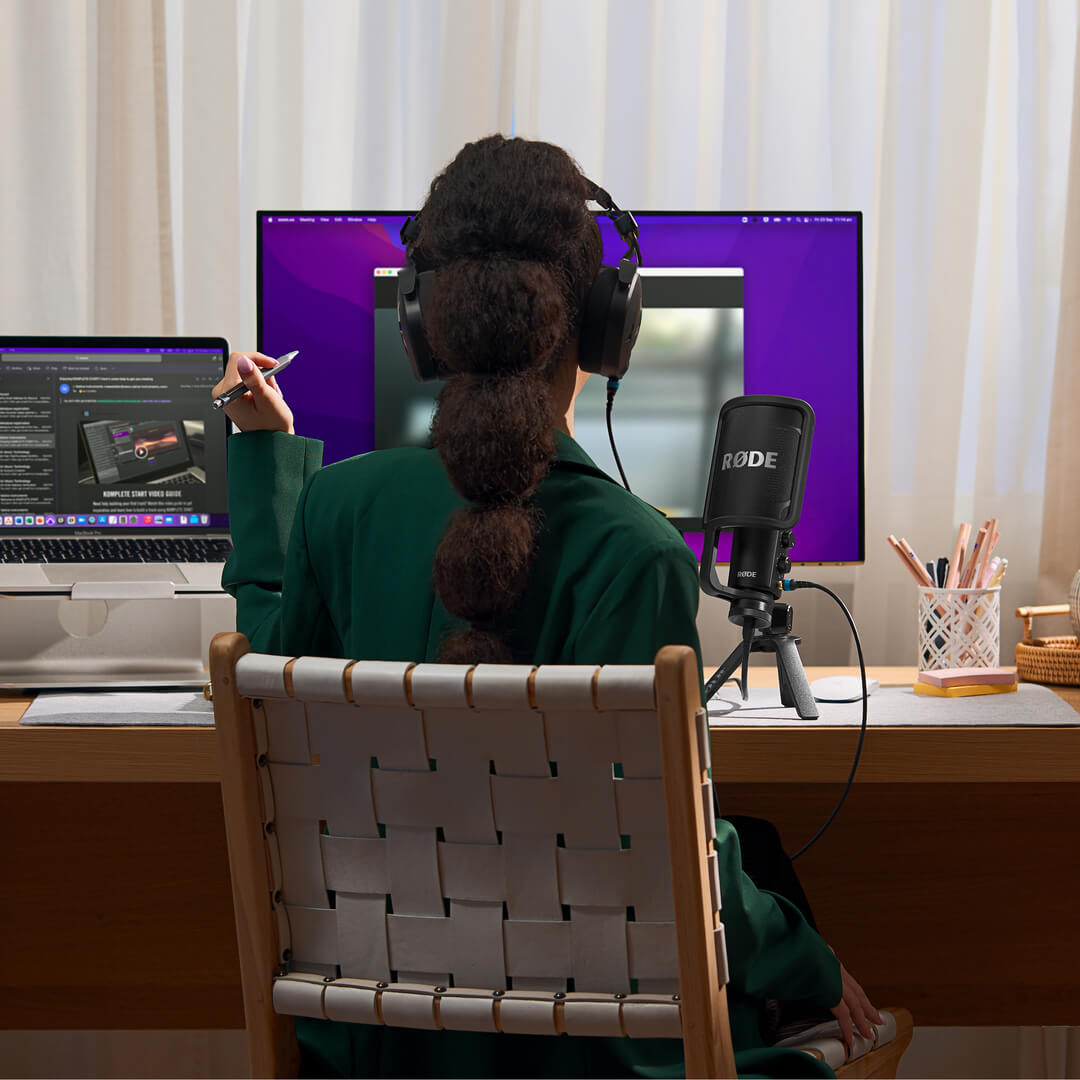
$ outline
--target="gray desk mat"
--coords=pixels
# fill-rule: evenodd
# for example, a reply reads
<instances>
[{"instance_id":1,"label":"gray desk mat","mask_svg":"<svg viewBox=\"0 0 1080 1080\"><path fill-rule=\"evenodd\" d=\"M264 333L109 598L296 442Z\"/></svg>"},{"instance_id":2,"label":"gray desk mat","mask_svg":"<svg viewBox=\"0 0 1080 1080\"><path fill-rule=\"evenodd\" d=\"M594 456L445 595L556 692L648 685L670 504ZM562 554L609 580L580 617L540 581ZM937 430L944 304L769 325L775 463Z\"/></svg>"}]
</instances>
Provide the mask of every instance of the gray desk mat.
<instances>
[{"instance_id":1,"label":"gray desk mat","mask_svg":"<svg viewBox=\"0 0 1080 1080\"><path fill-rule=\"evenodd\" d=\"M1049 688L1034 684L1021 684L1016 693L960 698L944 698L916 695L910 687L877 689L869 699L869 723L878 726L1034 726L1080 726L1080 714ZM201 692L107 692L89 693L39 692L19 722L28 725L120 726L213 726L212 704L204 699ZM709 725L775 727L816 725L835 726L857 726L861 721L861 703L818 703L820 718L815 721L800 720L793 710L781 707L778 689L752 689L749 703L741 703L735 686L725 686L709 704Z\"/></svg>"},{"instance_id":2,"label":"gray desk mat","mask_svg":"<svg viewBox=\"0 0 1080 1080\"><path fill-rule=\"evenodd\" d=\"M141 691L137 692L88 692L78 693L45 691L38 693L20 720L24 725L117 726L189 726L212 727L214 723L212 703L204 699L202 692Z\"/></svg>"},{"instance_id":3,"label":"gray desk mat","mask_svg":"<svg viewBox=\"0 0 1080 1080\"><path fill-rule=\"evenodd\" d=\"M1048 687L1023 682L1015 693L949 698L918 695L909 687L879 688L869 698L868 725L898 727L960 726L1043 727L1080 726L1080 714ZM816 720L801 720L792 709L781 707L778 688L751 689L749 702L742 704L736 686L728 683L709 703L709 726L803 727L808 726L857 726L861 723L862 703L818 703L820 717Z\"/></svg>"}]
</instances>

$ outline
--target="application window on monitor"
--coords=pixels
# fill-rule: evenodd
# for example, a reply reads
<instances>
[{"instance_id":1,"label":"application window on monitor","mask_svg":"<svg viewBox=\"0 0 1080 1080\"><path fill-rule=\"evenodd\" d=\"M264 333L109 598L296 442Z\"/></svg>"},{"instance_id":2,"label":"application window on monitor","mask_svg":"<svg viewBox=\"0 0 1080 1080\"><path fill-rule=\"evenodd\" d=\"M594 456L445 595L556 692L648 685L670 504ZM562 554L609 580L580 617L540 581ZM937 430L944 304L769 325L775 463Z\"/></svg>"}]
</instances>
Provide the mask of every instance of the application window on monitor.
<instances>
[{"instance_id":1,"label":"application window on monitor","mask_svg":"<svg viewBox=\"0 0 1080 1080\"><path fill-rule=\"evenodd\" d=\"M616 396L617 444L622 461L636 493L675 520L676 525L699 529L717 415L724 401L743 392L743 285L741 268L646 268L641 269L643 309L641 327L631 361L632 376L624 379ZM430 428L441 383L419 383L403 358L397 318L397 268L374 269L375 448L430 444ZM575 403L574 438L603 471L618 475L606 428L606 380L594 375L586 384Z\"/></svg>"}]
</instances>

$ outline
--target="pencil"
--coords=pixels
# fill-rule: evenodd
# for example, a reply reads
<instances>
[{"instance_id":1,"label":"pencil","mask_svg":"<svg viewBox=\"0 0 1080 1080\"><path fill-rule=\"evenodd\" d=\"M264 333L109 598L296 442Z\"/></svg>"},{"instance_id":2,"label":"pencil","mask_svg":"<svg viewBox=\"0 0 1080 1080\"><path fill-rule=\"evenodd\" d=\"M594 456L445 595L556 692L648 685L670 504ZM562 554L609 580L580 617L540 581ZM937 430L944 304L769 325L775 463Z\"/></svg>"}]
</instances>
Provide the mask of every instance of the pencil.
<instances>
[{"instance_id":1,"label":"pencil","mask_svg":"<svg viewBox=\"0 0 1080 1080\"><path fill-rule=\"evenodd\" d=\"M894 535L890 534L886 539L901 560L909 572L919 585L923 585L924 581L917 571L915 566L902 549L899 541Z\"/></svg>"},{"instance_id":2,"label":"pencil","mask_svg":"<svg viewBox=\"0 0 1080 1080\"><path fill-rule=\"evenodd\" d=\"M976 579L976 586L984 589L991 575L990 564L992 554L1000 536L998 529L998 519L994 518L990 524L987 538L984 544L983 556L981 560L981 567Z\"/></svg>"},{"instance_id":3,"label":"pencil","mask_svg":"<svg viewBox=\"0 0 1080 1080\"><path fill-rule=\"evenodd\" d=\"M986 526L984 525L978 532L972 551L960 583L960 588L970 588L978 563L978 556L986 537Z\"/></svg>"},{"instance_id":4,"label":"pencil","mask_svg":"<svg viewBox=\"0 0 1080 1080\"><path fill-rule=\"evenodd\" d=\"M961 523L954 550L946 582L945 587L951 589L955 588L959 579L964 555L970 535L970 523Z\"/></svg>"},{"instance_id":5,"label":"pencil","mask_svg":"<svg viewBox=\"0 0 1080 1080\"><path fill-rule=\"evenodd\" d=\"M900 537L898 543L901 554L907 559L913 570L917 579L921 584L931 588L935 587L934 582L913 550L904 537Z\"/></svg>"}]
</instances>

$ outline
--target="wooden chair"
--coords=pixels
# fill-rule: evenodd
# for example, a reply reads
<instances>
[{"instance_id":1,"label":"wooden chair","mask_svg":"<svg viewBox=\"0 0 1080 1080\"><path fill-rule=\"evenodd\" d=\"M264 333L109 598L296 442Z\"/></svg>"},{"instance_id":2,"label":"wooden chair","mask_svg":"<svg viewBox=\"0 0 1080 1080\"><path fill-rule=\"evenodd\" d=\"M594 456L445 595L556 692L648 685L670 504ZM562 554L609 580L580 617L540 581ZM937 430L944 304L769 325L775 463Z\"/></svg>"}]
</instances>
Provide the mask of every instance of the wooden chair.
<instances>
[{"instance_id":1,"label":"wooden chair","mask_svg":"<svg viewBox=\"0 0 1080 1080\"><path fill-rule=\"evenodd\" d=\"M293 1015L409 1027L554 1034L682 1038L688 1077L734 1077L734 1066L725 995L726 969L708 768L708 732L692 649L662 648L654 666L463 666L277 657L250 653L247 638L235 633L215 636L209 654L252 1077L295 1075L298 1061ZM862 1071L902 1052L902 1038L861 1058ZM830 1048L814 1045L808 1051L827 1058Z\"/></svg>"}]
</instances>

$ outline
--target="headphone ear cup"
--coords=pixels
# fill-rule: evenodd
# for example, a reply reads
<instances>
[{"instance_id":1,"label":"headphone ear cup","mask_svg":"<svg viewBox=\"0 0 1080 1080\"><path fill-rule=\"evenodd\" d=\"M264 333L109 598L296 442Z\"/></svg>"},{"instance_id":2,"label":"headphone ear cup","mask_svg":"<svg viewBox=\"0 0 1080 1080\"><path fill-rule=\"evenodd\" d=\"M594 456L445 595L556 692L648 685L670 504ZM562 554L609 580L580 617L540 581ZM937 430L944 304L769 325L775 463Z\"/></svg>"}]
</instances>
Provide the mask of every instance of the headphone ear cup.
<instances>
[{"instance_id":1,"label":"headphone ear cup","mask_svg":"<svg viewBox=\"0 0 1080 1080\"><path fill-rule=\"evenodd\" d=\"M398 274L398 320L402 341L414 374L419 381L431 381L440 377L441 373L431 350L424 327L422 297L425 292L430 294L432 282L424 279L434 278L432 272L418 273L411 263Z\"/></svg>"},{"instance_id":2,"label":"headphone ear cup","mask_svg":"<svg viewBox=\"0 0 1080 1080\"><path fill-rule=\"evenodd\" d=\"M601 266L584 303L579 348L579 365L582 370L609 378L621 379L628 369L631 351L639 333L641 318L641 280L633 263L625 260L619 267Z\"/></svg>"}]
</instances>

